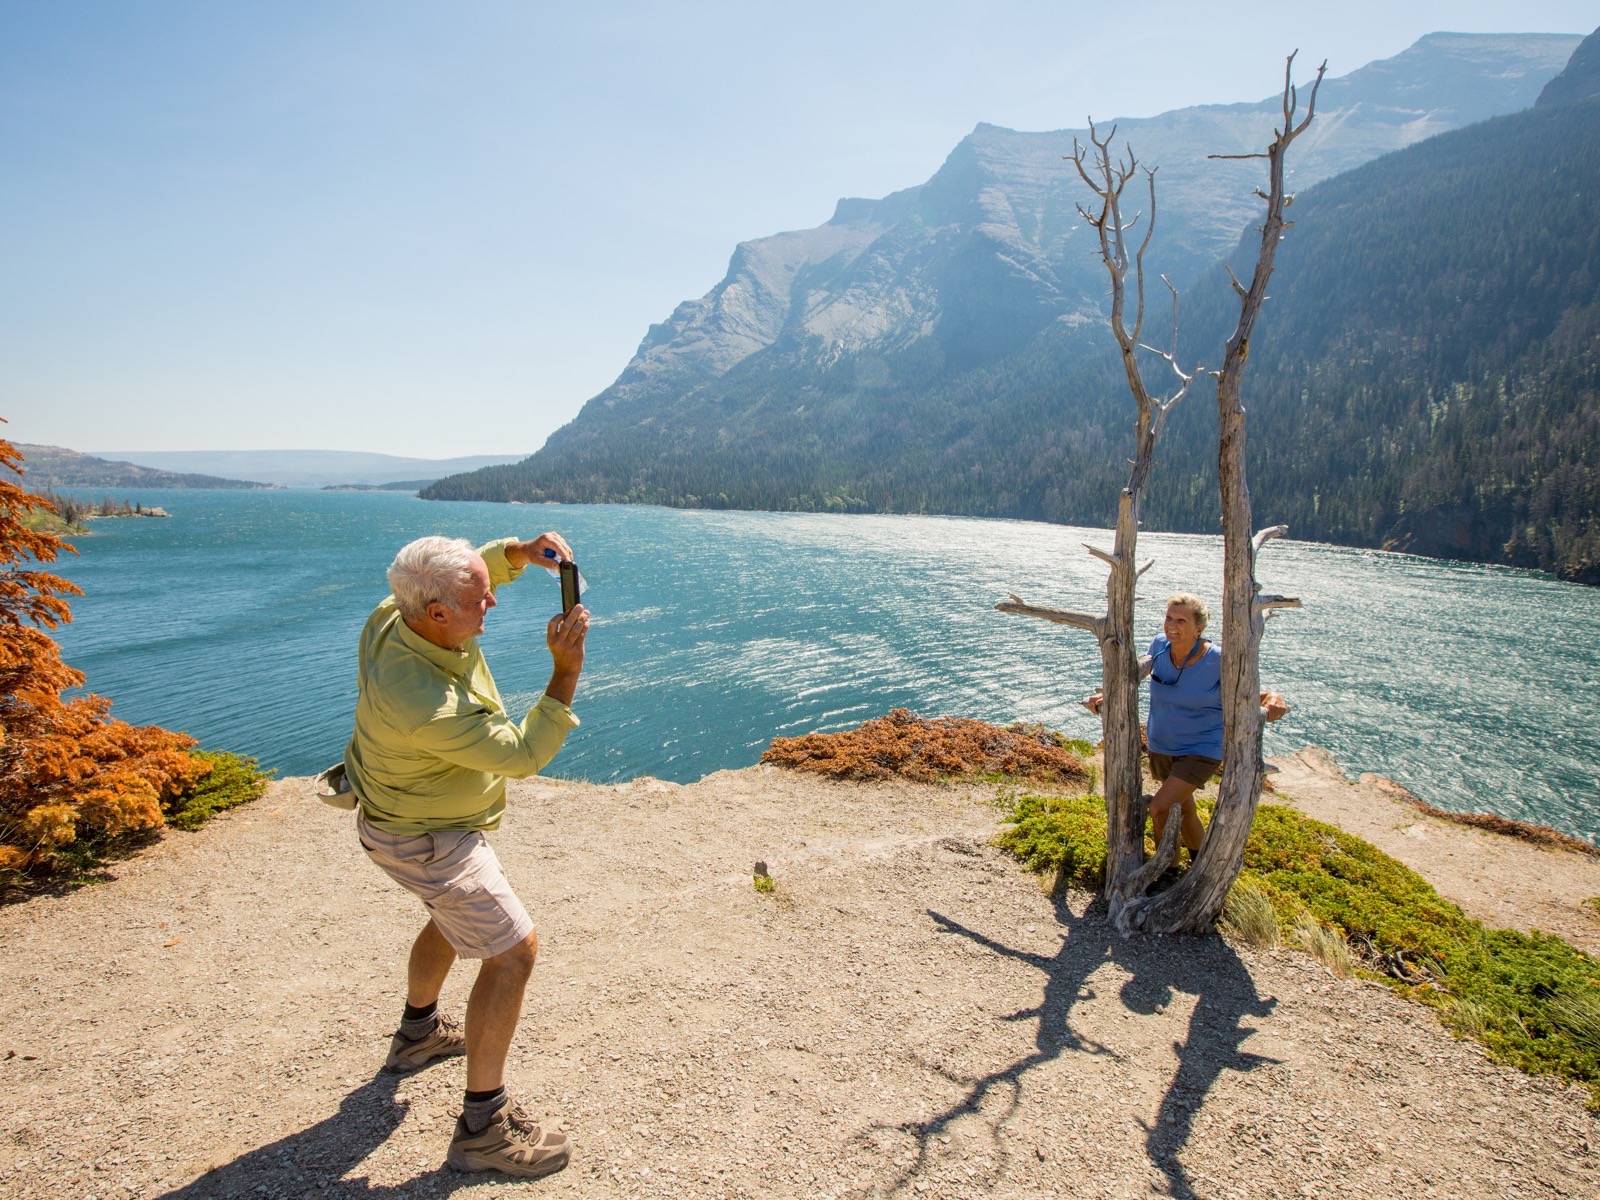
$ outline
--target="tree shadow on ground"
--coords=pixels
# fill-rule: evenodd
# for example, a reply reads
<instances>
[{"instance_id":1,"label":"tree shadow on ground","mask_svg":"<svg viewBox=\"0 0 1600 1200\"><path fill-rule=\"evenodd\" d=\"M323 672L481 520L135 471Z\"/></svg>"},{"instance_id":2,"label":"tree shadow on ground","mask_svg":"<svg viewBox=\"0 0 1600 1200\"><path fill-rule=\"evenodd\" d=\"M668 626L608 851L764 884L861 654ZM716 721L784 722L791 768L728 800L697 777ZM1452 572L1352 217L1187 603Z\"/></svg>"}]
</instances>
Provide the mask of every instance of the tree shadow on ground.
<instances>
[{"instance_id":1,"label":"tree shadow on ground","mask_svg":"<svg viewBox=\"0 0 1600 1200\"><path fill-rule=\"evenodd\" d=\"M1087 1037L1072 1027L1071 1012L1079 999L1094 999L1091 979L1109 960L1130 974L1119 994L1128 1011L1149 1016L1165 1010L1178 990L1197 997L1185 1039L1173 1045L1180 1063L1152 1123L1144 1123L1146 1152L1152 1165L1167 1178L1169 1195L1185 1200L1198 1200L1179 1156L1191 1137L1194 1115L1224 1070L1245 1071L1278 1061L1241 1050L1243 1041L1255 1031L1243 1019L1268 1015L1277 1002L1259 995L1250 974L1221 937L1123 937L1115 932L1099 900L1079 917L1060 895L1054 901L1056 919L1065 929L1061 948L1054 956L1017 949L930 909L928 915L942 932L960 936L994 954L1033 966L1045 976L1041 1004L1006 1016L1007 1021L1036 1021L1034 1051L980 1077L962 1077L932 1062L929 1067L966 1090L959 1100L931 1118L899 1127L916 1139L915 1157L889 1186L892 1193L905 1189L929 1164L933 1142L963 1117L979 1114L997 1093L1006 1096L1004 1111L987 1113L995 1132L994 1161L1003 1165L1009 1151L998 1144L1000 1132L1019 1107L1023 1078L1029 1072L1068 1053L1124 1058L1115 1048ZM998 1183L998 1164L987 1184Z\"/></svg>"},{"instance_id":2,"label":"tree shadow on ground","mask_svg":"<svg viewBox=\"0 0 1600 1200\"><path fill-rule=\"evenodd\" d=\"M405 1118L409 1105L396 1099L397 1088L410 1079L382 1071L349 1093L332 1115L303 1130L246 1153L179 1188L164 1193L157 1200L213 1200L245 1196L319 1197L406 1198L444 1197L486 1176L461 1174L443 1165L445 1146L441 1140L438 1166L396 1185L373 1185L366 1177L344 1178L390 1137Z\"/></svg>"}]
</instances>

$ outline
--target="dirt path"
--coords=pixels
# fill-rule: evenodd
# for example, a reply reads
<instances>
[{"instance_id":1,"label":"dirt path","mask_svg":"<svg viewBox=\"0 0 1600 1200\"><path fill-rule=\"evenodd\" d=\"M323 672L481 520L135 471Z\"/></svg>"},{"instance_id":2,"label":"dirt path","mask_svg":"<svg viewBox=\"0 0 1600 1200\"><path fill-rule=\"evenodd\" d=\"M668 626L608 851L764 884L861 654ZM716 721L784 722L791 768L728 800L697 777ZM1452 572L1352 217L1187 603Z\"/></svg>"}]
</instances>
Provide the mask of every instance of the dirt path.
<instances>
[{"instance_id":1,"label":"dirt path","mask_svg":"<svg viewBox=\"0 0 1600 1200\"><path fill-rule=\"evenodd\" d=\"M308 780L278 782L264 800L121 867L115 883L0 911L0 972L9 1019L0 1047L0 1195L15 1198L406 1196L741 1197L1009 1197L1596 1196L1598 1131L1582 1092L1495 1066L1439 1028L1430 1014L1374 985L1336 980L1299 953L1237 951L1219 938L1118 940L1078 896L1059 906L988 844L994 813L983 790L829 784L757 767L682 787L648 780L615 787L533 781L516 786L498 848L539 926L544 948L510 1066L513 1086L533 1111L561 1116L578 1146L568 1170L538 1184L455 1174L442 1164L465 1074L453 1061L400 1081L377 1071L398 1014L402 959L422 912L361 857L346 817L315 803ZM758 895L749 875L754 859L768 860L779 891ZM444 1003L459 1012L467 980L452 979Z\"/></svg>"}]
</instances>

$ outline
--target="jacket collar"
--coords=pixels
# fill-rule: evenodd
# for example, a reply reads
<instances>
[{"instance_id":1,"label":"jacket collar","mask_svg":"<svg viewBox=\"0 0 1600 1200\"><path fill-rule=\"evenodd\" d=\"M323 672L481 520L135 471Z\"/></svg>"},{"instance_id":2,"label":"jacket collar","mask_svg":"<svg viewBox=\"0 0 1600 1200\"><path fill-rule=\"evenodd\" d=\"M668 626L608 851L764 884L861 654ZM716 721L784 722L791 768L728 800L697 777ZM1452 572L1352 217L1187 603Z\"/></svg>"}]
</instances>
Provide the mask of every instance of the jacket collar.
<instances>
[{"instance_id":1,"label":"jacket collar","mask_svg":"<svg viewBox=\"0 0 1600 1200\"><path fill-rule=\"evenodd\" d=\"M395 632L405 645L441 669L462 677L468 676L472 650L475 645L475 639L469 639L459 650L451 650L435 645L410 628L397 610L395 617Z\"/></svg>"}]
</instances>

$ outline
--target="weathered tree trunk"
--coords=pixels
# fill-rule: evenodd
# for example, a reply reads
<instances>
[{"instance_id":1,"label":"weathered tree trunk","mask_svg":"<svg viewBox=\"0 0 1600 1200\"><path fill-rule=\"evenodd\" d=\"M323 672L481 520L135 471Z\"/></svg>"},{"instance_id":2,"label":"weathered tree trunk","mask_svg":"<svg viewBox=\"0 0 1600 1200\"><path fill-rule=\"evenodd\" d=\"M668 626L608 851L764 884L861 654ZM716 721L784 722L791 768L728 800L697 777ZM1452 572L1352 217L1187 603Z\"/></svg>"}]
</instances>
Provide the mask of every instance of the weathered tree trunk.
<instances>
[{"instance_id":1,"label":"weathered tree trunk","mask_svg":"<svg viewBox=\"0 0 1600 1200\"><path fill-rule=\"evenodd\" d=\"M1221 690L1224 721L1224 764L1217 804L1200 854L1182 879L1165 893L1135 899L1117 917L1119 926L1161 932L1200 932L1212 928L1242 867L1245 847L1259 801L1263 776L1259 667L1259 649L1268 610L1299 605L1293 598L1261 595L1255 572L1256 554L1266 541L1287 531L1282 525L1252 536L1253 519L1245 466L1246 435L1242 383L1254 326L1264 301L1279 242L1289 225L1283 214L1293 199L1285 192L1284 167L1288 146L1310 125L1326 64L1319 68L1302 121L1296 124L1297 93L1292 82L1293 54L1288 58L1283 96L1283 124L1265 154L1233 157L1265 157L1269 165L1269 190L1256 192L1267 203L1260 247L1249 287L1232 278L1241 305L1240 318L1226 345L1223 367L1217 372L1219 424L1219 484L1224 535Z\"/></svg>"},{"instance_id":2,"label":"weathered tree trunk","mask_svg":"<svg viewBox=\"0 0 1600 1200\"><path fill-rule=\"evenodd\" d=\"M1130 265L1125 236L1140 218L1124 223L1119 209L1123 188L1141 169L1130 149L1125 160L1114 160L1109 149L1115 128L1102 140L1090 122L1093 156L1075 143L1072 161L1101 202L1098 213L1078 210L1097 230L1112 286L1111 325L1136 404L1135 451L1129 483L1120 495L1113 553L1087 548L1109 565L1106 612L1100 615L1030 606L1016 596L995 607L1093 631L1101 647L1107 838L1106 896L1112 918L1121 931L1194 932L1211 928L1239 871L1262 782L1259 645L1268 609L1299 606L1293 598L1260 596L1253 563L1262 543L1286 530L1276 526L1251 539L1252 514L1245 472L1245 426L1241 394L1250 336L1265 295L1278 243L1288 225L1282 214L1293 199L1284 192L1284 159L1289 145L1309 126L1326 64L1318 70L1303 120L1297 124L1292 54L1288 59L1283 97L1284 124L1265 154L1229 157L1267 158L1270 168L1269 190L1256 192L1267 204L1260 251L1249 288L1233 280L1242 310L1217 377L1220 420L1219 467L1225 542L1222 653L1225 766L1216 810L1199 857L1177 885L1153 897L1145 893L1175 856L1181 822L1174 813L1154 856L1146 862L1143 849L1147 802L1142 787L1138 689L1141 671L1133 633L1134 584L1147 567L1134 570L1141 491L1153 461L1153 450L1168 410L1184 396L1199 369L1185 376L1170 353L1161 355L1182 380L1179 390L1164 404L1148 395L1136 358L1145 304L1143 258L1155 220L1154 171L1144 168L1150 191L1150 218L1133 264L1136 298L1134 329L1125 328L1126 283ZM1176 347L1176 298L1174 294L1174 352Z\"/></svg>"},{"instance_id":3,"label":"weathered tree trunk","mask_svg":"<svg viewBox=\"0 0 1600 1200\"><path fill-rule=\"evenodd\" d=\"M1153 451L1169 409L1183 398L1198 370L1187 374L1178 369L1172 353L1160 354L1181 381L1176 393L1163 402L1149 395L1137 359L1145 313L1144 254L1153 233L1156 213L1154 171L1141 168L1131 151L1120 161L1110 152L1115 127L1102 139L1090 121L1091 152L1075 143L1073 160L1081 176L1100 200L1098 211L1078 210L1100 235L1101 254L1111 280L1111 327L1119 347L1128 385L1136 401L1135 450L1128 484L1120 495L1112 552L1085 547L1108 565L1106 610L1102 615L1033 607L1016 597L995 607L1002 611L1039 617L1085 629L1095 634L1102 654L1102 711L1105 772L1103 784L1108 820L1105 892L1113 914L1147 887L1152 878L1143 850L1147 803L1142 787L1138 692L1141 670L1133 630L1136 581L1146 568L1135 568L1141 494L1153 462ZM1130 260L1127 236L1142 218L1123 219L1121 202L1125 186L1141 172L1149 183L1150 210L1140 245ZM1131 269L1134 283L1133 328L1127 327L1127 283ZM1177 832L1162 843L1168 863L1176 849ZM1173 341L1176 346L1176 295L1174 291Z\"/></svg>"}]
</instances>

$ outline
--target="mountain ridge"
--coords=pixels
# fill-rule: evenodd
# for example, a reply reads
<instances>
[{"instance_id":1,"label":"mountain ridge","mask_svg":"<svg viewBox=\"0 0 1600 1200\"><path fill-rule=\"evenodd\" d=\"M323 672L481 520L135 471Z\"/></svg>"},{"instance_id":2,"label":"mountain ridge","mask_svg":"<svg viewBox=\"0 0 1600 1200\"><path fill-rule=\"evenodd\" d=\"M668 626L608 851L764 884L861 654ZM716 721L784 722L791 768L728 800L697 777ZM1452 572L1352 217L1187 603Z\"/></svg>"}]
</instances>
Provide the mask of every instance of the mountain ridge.
<instances>
[{"instance_id":1,"label":"mountain ridge","mask_svg":"<svg viewBox=\"0 0 1600 1200\"><path fill-rule=\"evenodd\" d=\"M624 375L566 426L526 462L441 481L422 494L430 498L653 502L686 506L942 512L1102 524L1125 477L1127 398L1102 320L1104 276L1074 206L1084 190L1061 158L1063 134L1021 134L980 123L927 183L876 201L840 202L835 219L887 228L846 259L791 265L791 280L830 285L822 296L792 286L782 323L769 311L763 329L782 329L772 343L684 386ZM1307 185L1354 156L1370 164L1390 147L1489 108L1533 106L1582 42L1574 37L1438 34L1391 59L1325 82L1306 153L1292 162L1294 191ZM1205 107L1115 124L1145 160L1159 164L1160 224L1150 263L1190 283L1239 246L1240 233L1256 216L1260 163L1208 163L1206 153L1251 153L1265 144L1278 100ZM1206 531L1204 470L1160 468L1156 478L1190 494L1185 504L1148 505L1152 526ZM678 342L658 326L650 346L658 362L688 378L706 347ZM700 302L709 315L756 260L745 244L723 284ZM1212 201L1201 168L1226 179L1233 216ZM1155 295L1146 340L1164 341L1165 299ZM1053 139L1054 175L1047 176L1039 137ZM819 314L854 334L854 343L819 323ZM1163 149L1182 144L1184 161L1163 161ZM1179 524L1162 524L1161 512L1188 513ZM782 287L768 286L769 303L780 306Z\"/></svg>"},{"instance_id":2,"label":"mountain ridge","mask_svg":"<svg viewBox=\"0 0 1600 1200\"><path fill-rule=\"evenodd\" d=\"M61 447L38 444L17 443L16 447L23 457L23 480L28 489L68 487L137 487L257 489L269 487L268 483L211 476L207 474L171 472L125 461L108 459Z\"/></svg>"},{"instance_id":3,"label":"mountain ridge","mask_svg":"<svg viewBox=\"0 0 1600 1200\"><path fill-rule=\"evenodd\" d=\"M1086 130L1018 131L980 121L926 182L876 200L842 199L825 225L740 243L724 279L701 299L682 302L666 321L653 326L616 382L589 403L609 408L651 395L669 395L721 377L752 354L774 349L804 356L811 339L819 356L895 351L940 332L963 363L999 356L1038 332L1051 319L1090 321L1103 315L1104 282L1089 234L1075 210L1082 186L1063 158ZM1582 39L1571 35L1483 35L1434 33L1394 56L1324 82L1321 119L1297 149L1292 186L1302 187L1434 133L1529 106ZM1276 96L1256 101L1175 109L1153 117L1104 121L1162 172L1162 268L1181 288L1231 251L1240 231L1254 219L1254 164L1211 161L1209 154L1252 154L1267 142L1280 102ZM1004 322L992 320L992 297L1013 290ZM944 280L936 266L953 259L957 268ZM1440 97L1432 107L1419 105L1424 93Z\"/></svg>"}]
</instances>

